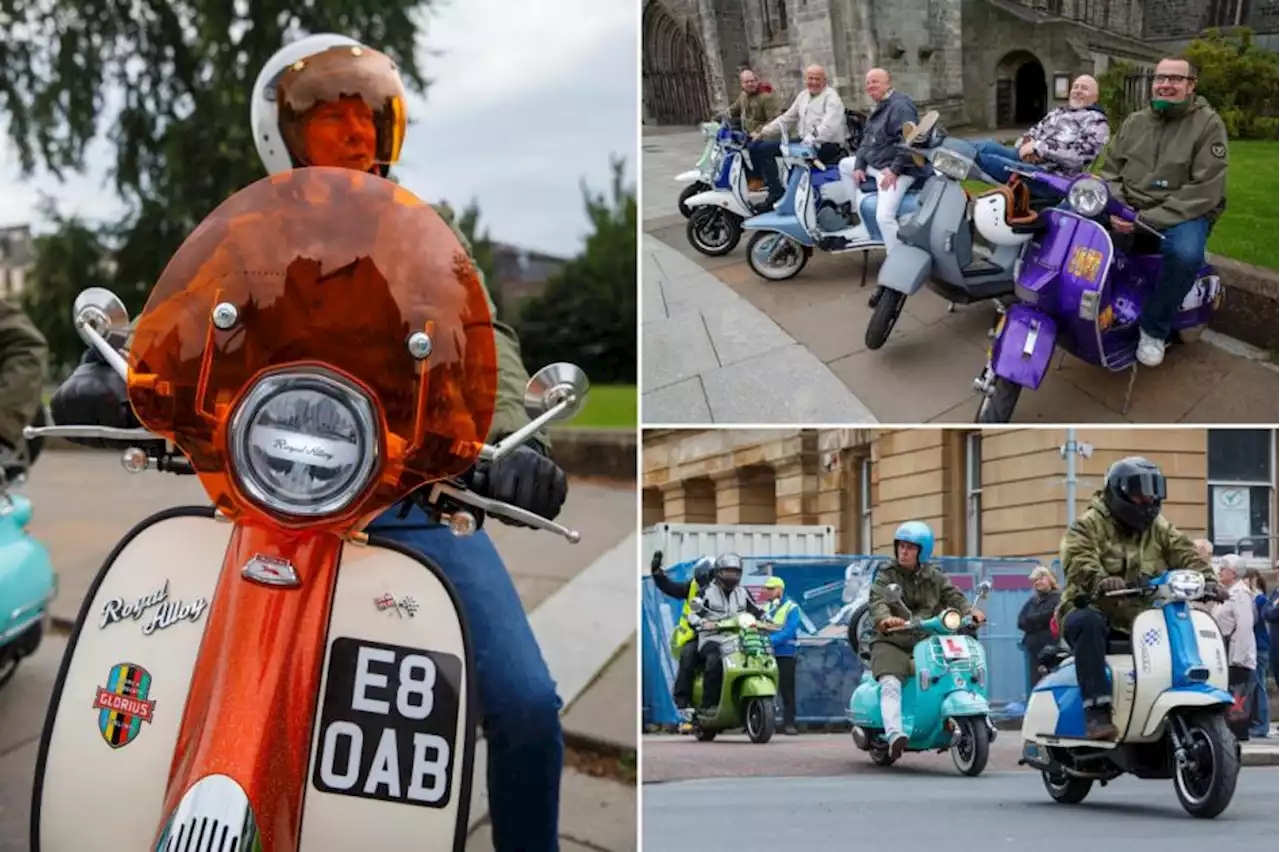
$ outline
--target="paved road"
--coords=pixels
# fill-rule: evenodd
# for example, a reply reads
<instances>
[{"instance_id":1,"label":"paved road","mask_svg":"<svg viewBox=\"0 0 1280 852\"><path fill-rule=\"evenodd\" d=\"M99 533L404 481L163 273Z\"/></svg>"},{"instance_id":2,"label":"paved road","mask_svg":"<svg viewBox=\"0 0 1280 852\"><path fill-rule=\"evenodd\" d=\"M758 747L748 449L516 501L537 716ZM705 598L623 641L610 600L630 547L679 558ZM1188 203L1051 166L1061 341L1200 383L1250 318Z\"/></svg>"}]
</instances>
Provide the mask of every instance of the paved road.
<instances>
[{"instance_id":1,"label":"paved road","mask_svg":"<svg viewBox=\"0 0 1280 852\"><path fill-rule=\"evenodd\" d=\"M1033 773L993 770L974 780L945 773L887 771L836 778L728 778L645 785L642 848L677 852L705 850L753 842L775 849L892 848L1033 849L1037 852L1078 852L1082 850L1159 849L1168 852L1200 852L1208 848L1245 852L1269 852L1277 847L1277 772L1273 769L1244 769L1231 807L1215 821L1200 821L1187 816L1177 802L1171 782L1121 779L1104 789L1096 788L1081 806L1053 804Z\"/></svg>"}]
</instances>

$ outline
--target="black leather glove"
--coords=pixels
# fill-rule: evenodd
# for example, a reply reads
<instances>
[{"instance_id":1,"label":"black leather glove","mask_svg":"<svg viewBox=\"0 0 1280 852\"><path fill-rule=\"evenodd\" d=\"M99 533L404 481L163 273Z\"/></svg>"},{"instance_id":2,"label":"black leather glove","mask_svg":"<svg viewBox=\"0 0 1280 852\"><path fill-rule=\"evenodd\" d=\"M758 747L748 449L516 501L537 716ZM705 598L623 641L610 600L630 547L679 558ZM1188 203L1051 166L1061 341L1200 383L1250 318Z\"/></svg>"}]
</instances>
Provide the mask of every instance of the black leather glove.
<instances>
[{"instance_id":1,"label":"black leather glove","mask_svg":"<svg viewBox=\"0 0 1280 852\"><path fill-rule=\"evenodd\" d=\"M1215 581L1208 581L1205 585L1203 595L1204 598L1220 602L1225 602L1229 597L1227 588Z\"/></svg>"},{"instance_id":2,"label":"black leather glove","mask_svg":"<svg viewBox=\"0 0 1280 852\"><path fill-rule=\"evenodd\" d=\"M101 356L95 348L90 348L82 358L80 363L68 378L54 393L50 402L50 412L56 425L94 425L123 428L137 428L139 424L128 401L126 381ZM75 443L94 448L124 448L139 443L135 442L85 438L72 439Z\"/></svg>"},{"instance_id":3,"label":"black leather glove","mask_svg":"<svg viewBox=\"0 0 1280 852\"><path fill-rule=\"evenodd\" d=\"M509 455L495 462L487 462L477 467L477 473L483 473L485 483L482 490L491 498L518 506L550 520L558 515L567 495L567 481L564 471L549 458L530 446L520 446ZM530 525L509 519L499 514L497 519L510 525L525 527Z\"/></svg>"},{"instance_id":4,"label":"black leather glove","mask_svg":"<svg viewBox=\"0 0 1280 852\"><path fill-rule=\"evenodd\" d=\"M662 551L656 551L653 556L651 562L651 573L663 573L662 561L663 557Z\"/></svg>"},{"instance_id":5,"label":"black leather glove","mask_svg":"<svg viewBox=\"0 0 1280 852\"><path fill-rule=\"evenodd\" d=\"M1128 584L1124 578L1118 577L1106 577L1097 583L1096 591L1098 595L1102 595L1123 590L1127 588Z\"/></svg>"}]
</instances>

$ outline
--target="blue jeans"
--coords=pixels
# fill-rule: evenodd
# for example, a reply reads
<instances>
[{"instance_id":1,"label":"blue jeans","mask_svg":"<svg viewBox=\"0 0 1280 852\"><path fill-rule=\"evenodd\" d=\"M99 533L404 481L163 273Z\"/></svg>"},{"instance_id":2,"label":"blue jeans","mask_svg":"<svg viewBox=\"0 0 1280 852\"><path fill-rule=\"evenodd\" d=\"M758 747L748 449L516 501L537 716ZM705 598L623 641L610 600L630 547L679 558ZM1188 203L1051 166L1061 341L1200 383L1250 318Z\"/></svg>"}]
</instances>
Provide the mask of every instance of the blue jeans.
<instances>
[{"instance_id":1,"label":"blue jeans","mask_svg":"<svg viewBox=\"0 0 1280 852\"><path fill-rule=\"evenodd\" d=\"M382 514L367 529L416 550L437 563L456 590L469 625L481 713L488 747L487 776L494 848L499 852L556 852L558 848L558 811L564 745L559 713L563 706L510 576L487 534L482 529L469 537L455 537L446 526L431 523L420 507L415 506L404 520L397 519L399 505Z\"/></svg>"},{"instance_id":2,"label":"blue jeans","mask_svg":"<svg viewBox=\"0 0 1280 852\"><path fill-rule=\"evenodd\" d=\"M782 185L776 158L781 155L780 140L773 140L759 140L748 145L748 150L755 172L763 178L768 188L769 198L774 199L779 199L785 194L785 189Z\"/></svg>"},{"instance_id":3,"label":"blue jeans","mask_svg":"<svg viewBox=\"0 0 1280 852\"><path fill-rule=\"evenodd\" d=\"M1140 321L1140 327L1149 335L1163 341L1169 337L1180 305L1194 284L1198 272L1204 263L1209 227L1209 220L1203 217L1178 224L1163 231L1164 238L1161 250L1162 262L1160 278L1156 286L1146 299Z\"/></svg>"},{"instance_id":4,"label":"blue jeans","mask_svg":"<svg viewBox=\"0 0 1280 852\"><path fill-rule=\"evenodd\" d=\"M1270 728L1269 700L1266 687L1267 671L1261 660L1254 670L1254 688L1253 723L1250 730L1251 735L1263 737L1268 735Z\"/></svg>"},{"instance_id":5,"label":"blue jeans","mask_svg":"<svg viewBox=\"0 0 1280 852\"><path fill-rule=\"evenodd\" d=\"M1042 167L1022 161L1015 149L1000 145L993 140L980 140L973 143L976 153L977 164L989 175L1002 183L1007 183L1012 175L1011 169L1019 169L1029 171L1043 171ZM1047 197L1050 193L1035 182L1027 181L1028 187L1036 197Z\"/></svg>"}]
</instances>

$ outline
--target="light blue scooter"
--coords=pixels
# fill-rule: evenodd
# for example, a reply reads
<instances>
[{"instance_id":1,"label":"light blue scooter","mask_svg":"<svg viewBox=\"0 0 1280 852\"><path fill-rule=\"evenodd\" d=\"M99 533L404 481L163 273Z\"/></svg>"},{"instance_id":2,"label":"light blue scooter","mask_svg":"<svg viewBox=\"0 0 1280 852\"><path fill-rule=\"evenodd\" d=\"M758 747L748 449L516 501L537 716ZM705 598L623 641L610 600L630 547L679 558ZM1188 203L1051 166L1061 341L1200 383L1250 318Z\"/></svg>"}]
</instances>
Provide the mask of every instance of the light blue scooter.
<instances>
[{"instance_id":1,"label":"light blue scooter","mask_svg":"<svg viewBox=\"0 0 1280 852\"><path fill-rule=\"evenodd\" d=\"M22 659L34 653L42 640L47 625L49 604L57 593L57 582L47 549L31 536L27 528L32 516L32 505L30 499L12 490L23 482L42 447L42 439L34 439L16 454L6 452L0 459L0 687L11 679ZM48 424L47 412L41 410L32 425L38 427Z\"/></svg>"},{"instance_id":2,"label":"light blue scooter","mask_svg":"<svg viewBox=\"0 0 1280 852\"><path fill-rule=\"evenodd\" d=\"M978 776L985 767L996 732L989 719L988 672L983 646L971 636L955 634L974 625L972 618L950 609L930 619L913 618L901 602L901 588L895 584L888 587L890 606L909 619L907 625L890 632L918 630L933 634L914 645L912 675L902 687L902 723L908 738L907 751L950 751L957 770L968 776ZM876 764L886 766L893 763L884 733L880 707L880 686L870 672L870 648L874 630L867 608L858 617L855 650L868 666L851 698L847 716L853 725L853 741L858 748L869 753ZM991 584L981 583L974 604L989 595Z\"/></svg>"},{"instance_id":3,"label":"light blue scooter","mask_svg":"<svg viewBox=\"0 0 1280 852\"><path fill-rule=\"evenodd\" d=\"M878 193L874 179L869 178L860 185L856 199L850 199L839 174L838 164L827 164L817 159L816 147L783 140L784 161L789 168L785 195L775 209L753 217L743 222L742 229L755 231L747 245L748 264L760 277L773 281L787 280L797 275L805 266L815 247L833 253L864 252L884 247L883 239L875 217ZM917 211L922 181L905 194L898 212L899 219ZM865 263L862 284L866 283Z\"/></svg>"}]
</instances>

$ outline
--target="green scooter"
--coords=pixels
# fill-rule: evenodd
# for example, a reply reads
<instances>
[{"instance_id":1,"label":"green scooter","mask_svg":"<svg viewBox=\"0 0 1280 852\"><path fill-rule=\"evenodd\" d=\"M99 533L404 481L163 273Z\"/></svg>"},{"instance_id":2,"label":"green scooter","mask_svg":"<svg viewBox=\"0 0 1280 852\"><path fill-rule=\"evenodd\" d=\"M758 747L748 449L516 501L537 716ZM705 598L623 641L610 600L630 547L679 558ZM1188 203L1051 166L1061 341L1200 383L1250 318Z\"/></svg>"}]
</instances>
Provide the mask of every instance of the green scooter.
<instances>
[{"instance_id":1,"label":"green scooter","mask_svg":"<svg viewBox=\"0 0 1280 852\"><path fill-rule=\"evenodd\" d=\"M710 713L702 709L703 675L700 671L695 677L693 696L695 711L692 719L693 733L699 741L710 742L720 732L745 728L750 741L760 744L768 742L774 734L776 725L775 705L778 683L778 669L769 640L764 634L776 629L772 624L760 621L748 613L742 613L704 626L704 631L736 634L724 644L722 656L723 674L721 693L716 711Z\"/></svg>"}]
</instances>

